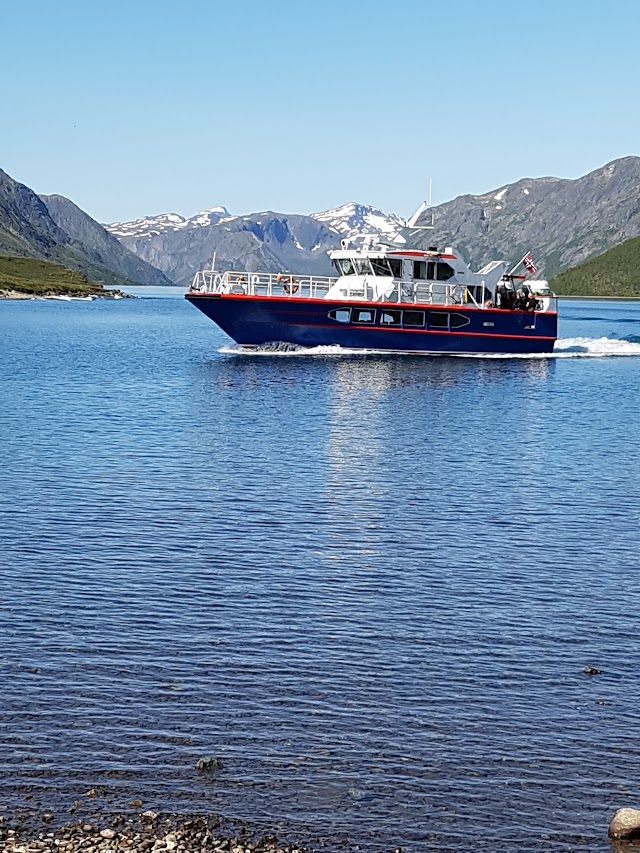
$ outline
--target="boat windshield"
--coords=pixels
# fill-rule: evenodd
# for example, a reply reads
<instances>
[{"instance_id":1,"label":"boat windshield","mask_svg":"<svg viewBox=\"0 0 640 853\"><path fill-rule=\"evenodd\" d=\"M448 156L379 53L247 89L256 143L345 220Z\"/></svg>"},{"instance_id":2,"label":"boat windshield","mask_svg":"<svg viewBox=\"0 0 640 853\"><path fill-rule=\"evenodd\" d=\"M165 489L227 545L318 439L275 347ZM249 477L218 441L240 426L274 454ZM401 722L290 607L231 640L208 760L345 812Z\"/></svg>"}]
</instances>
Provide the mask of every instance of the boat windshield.
<instances>
[{"instance_id":1,"label":"boat windshield","mask_svg":"<svg viewBox=\"0 0 640 853\"><path fill-rule=\"evenodd\" d=\"M385 258L372 258L371 263L374 275L381 276L394 276L389 260Z\"/></svg>"},{"instance_id":2,"label":"boat windshield","mask_svg":"<svg viewBox=\"0 0 640 853\"><path fill-rule=\"evenodd\" d=\"M365 258L343 258L336 261L339 270L343 276L356 275L371 275L371 268L369 259Z\"/></svg>"}]
</instances>

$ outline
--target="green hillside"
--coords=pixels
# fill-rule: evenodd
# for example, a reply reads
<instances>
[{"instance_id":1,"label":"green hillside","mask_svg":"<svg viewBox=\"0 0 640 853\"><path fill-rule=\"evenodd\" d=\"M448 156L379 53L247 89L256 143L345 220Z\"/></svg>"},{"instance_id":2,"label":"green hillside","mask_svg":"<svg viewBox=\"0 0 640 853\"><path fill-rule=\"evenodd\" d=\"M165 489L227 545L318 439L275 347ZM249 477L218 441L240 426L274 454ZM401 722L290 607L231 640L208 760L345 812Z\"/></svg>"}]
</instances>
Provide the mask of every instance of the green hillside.
<instances>
[{"instance_id":1,"label":"green hillside","mask_svg":"<svg viewBox=\"0 0 640 853\"><path fill-rule=\"evenodd\" d=\"M111 296L113 292L104 290L101 284L92 282L83 274L51 262L30 258L22 258L0 255L0 297L10 292L34 296L57 295L84 296L92 295Z\"/></svg>"},{"instance_id":2,"label":"green hillside","mask_svg":"<svg viewBox=\"0 0 640 853\"><path fill-rule=\"evenodd\" d=\"M81 240L74 238L56 224L43 201L28 187L14 180L0 168L0 254L48 261L78 272L94 282L98 282L108 286L123 287L136 283L127 269L135 272L137 278L145 277L139 274L140 260L133 257L131 263L123 266L119 248L115 253L119 258L115 268L108 266L113 260L113 252L101 251L94 245L85 246ZM94 231L100 232L104 230L74 206L76 212L94 225ZM111 246L112 237L105 231L103 237Z\"/></svg>"},{"instance_id":3,"label":"green hillside","mask_svg":"<svg viewBox=\"0 0 640 853\"><path fill-rule=\"evenodd\" d=\"M626 241L602 254L564 272L555 277L550 283L552 290L559 295L571 296L632 297L640 298L640 236Z\"/></svg>"}]
</instances>

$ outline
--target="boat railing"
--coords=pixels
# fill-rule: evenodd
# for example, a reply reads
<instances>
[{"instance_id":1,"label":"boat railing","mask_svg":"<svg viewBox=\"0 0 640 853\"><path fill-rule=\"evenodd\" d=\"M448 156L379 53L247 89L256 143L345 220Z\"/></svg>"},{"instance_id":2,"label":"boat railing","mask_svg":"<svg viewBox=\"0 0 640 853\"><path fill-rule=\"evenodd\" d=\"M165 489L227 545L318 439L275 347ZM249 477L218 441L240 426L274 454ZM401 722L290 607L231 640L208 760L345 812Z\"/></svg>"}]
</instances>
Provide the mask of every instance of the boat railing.
<instances>
[{"instance_id":1,"label":"boat railing","mask_svg":"<svg viewBox=\"0 0 640 853\"><path fill-rule=\"evenodd\" d=\"M323 299L331 292L332 301L361 301L410 305L427 305L446 308L467 305L482 310L493 308L493 302L478 302L475 295L486 294L487 288L483 281L472 284L408 280L394 281L391 286L388 278L386 287L381 291L373 277L353 277L353 281L324 276L314 276L238 271L217 272L213 270L204 270L195 274L190 291L204 295L235 294L257 296L297 297ZM551 313L557 311L557 297L551 292L535 293L537 302L534 313ZM339 287L332 290L339 280Z\"/></svg>"},{"instance_id":2,"label":"boat railing","mask_svg":"<svg viewBox=\"0 0 640 853\"><path fill-rule=\"evenodd\" d=\"M323 298L336 282L336 278L324 276L296 275L277 273L265 273L241 271L228 271L221 273L210 270L196 272L190 291L211 294L242 294L254 296L280 296L316 298Z\"/></svg>"},{"instance_id":3,"label":"boat railing","mask_svg":"<svg viewBox=\"0 0 640 853\"><path fill-rule=\"evenodd\" d=\"M239 271L216 272L212 269L196 272L190 291L205 294L241 294L253 296L279 296L303 298L324 298L339 279L334 277ZM423 304L447 307L466 304L482 309L484 305L476 300L474 293L475 284L470 287L460 283L452 284L444 282L412 281L402 280L394 282L393 289L382 294L376 292L373 279L354 278L353 283L342 278L338 299L395 302L402 304Z\"/></svg>"},{"instance_id":4,"label":"boat railing","mask_svg":"<svg viewBox=\"0 0 640 853\"><path fill-rule=\"evenodd\" d=\"M486 307L476 300L472 288L460 283L454 284L435 282L400 281L395 284L392 292L384 298L385 302L397 302L403 304L422 304L447 307L466 304L474 306L479 309Z\"/></svg>"}]
</instances>

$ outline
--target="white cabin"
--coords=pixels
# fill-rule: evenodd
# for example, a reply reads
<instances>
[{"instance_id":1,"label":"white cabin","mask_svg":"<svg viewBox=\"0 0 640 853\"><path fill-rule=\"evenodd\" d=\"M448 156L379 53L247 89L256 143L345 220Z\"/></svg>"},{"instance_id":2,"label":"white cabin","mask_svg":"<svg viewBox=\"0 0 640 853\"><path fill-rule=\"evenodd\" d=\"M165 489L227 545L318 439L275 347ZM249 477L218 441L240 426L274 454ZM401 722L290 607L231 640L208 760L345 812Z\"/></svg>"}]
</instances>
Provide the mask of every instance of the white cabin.
<instances>
[{"instance_id":1,"label":"white cabin","mask_svg":"<svg viewBox=\"0 0 640 853\"><path fill-rule=\"evenodd\" d=\"M480 307L493 300L496 286L506 271L507 264L503 261L492 261L476 273L472 272L450 246L439 252L435 246L425 250L392 247L373 243L371 238L365 238L360 245L343 240L341 249L328 253L339 277L327 294L327 298L338 299L443 304L473 302Z\"/></svg>"}]
</instances>

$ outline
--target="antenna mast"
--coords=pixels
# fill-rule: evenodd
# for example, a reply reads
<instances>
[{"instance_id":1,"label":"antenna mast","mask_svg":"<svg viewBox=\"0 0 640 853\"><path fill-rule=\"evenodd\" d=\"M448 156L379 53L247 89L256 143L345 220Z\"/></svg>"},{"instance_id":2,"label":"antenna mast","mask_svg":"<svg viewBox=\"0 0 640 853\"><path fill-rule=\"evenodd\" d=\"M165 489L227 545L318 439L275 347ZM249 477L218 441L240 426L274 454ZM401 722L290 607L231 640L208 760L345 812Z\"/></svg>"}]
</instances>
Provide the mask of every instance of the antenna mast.
<instances>
[{"instance_id":1,"label":"antenna mast","mask_svg":"<svg viewBox=\"0 0 640 853\"><path fill-rule=\"evenodd\" d=\"M434 227L434 217L432 211L431 218L431 223L427 225L418 226L417 223L421 215L426 211L430 209L432 200L432 180L430 177L429 185L428 201L423 201L413 215L408 219L404 221L404 225L402 225L396 235L391 239L391 243L400 244L405 244L412 231L421 231L432 230Z\"/></svg>"}]
</instances>

